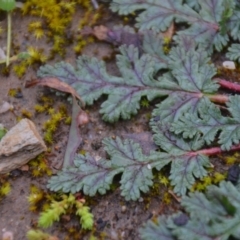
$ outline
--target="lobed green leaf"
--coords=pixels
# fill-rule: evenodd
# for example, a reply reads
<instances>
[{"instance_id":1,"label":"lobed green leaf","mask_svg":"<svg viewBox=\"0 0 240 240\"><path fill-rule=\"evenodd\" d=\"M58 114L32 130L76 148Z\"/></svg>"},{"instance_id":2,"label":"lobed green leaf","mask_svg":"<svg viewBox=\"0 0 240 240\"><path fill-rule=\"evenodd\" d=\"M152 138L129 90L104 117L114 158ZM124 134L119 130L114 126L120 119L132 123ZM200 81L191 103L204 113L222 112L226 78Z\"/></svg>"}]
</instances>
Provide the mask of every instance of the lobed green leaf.
<instances>
[{"instance_id":1,"label":"lobed green leaf","mask_svg":"<svg viewBox=\"0 0 240 240\"><path fill-rule=\"evenodd\" d=\"M105 194L107 190L109 190L114 176L119 173L123 173L121 179L121 195L125 197L126 200L137 200L140 196L140 192L147 192L153 183L152 180L153 178L152 169L156 168L159 170L169 163L169 159L166 158L166 154L162 154L157 152L152 152L150 156L143 155L140 145L132 140L127 139L123 142L120 138L116 138L116 140L110 139L104 139L103 142L107 151L112 159L110 160L101 159L97 161L92 157L88 155L85 156L77 155L74 163L75 167L66 168L59 172L57 176L52 177L49 181L48 186L51 190L56 191L60 190L64 192L68 192L75 193L81 190L87 195L93 196L98 192L101 194Z\"/></svg>"},{"instance_id":2,"label":"lobed green leaf","mask_svg":"<svg viewBox=\"0 0 240 240\"><path fill-rule=\"evenodd\" d=\"M240 219L239 215L240 207L240 193L231 183L222 181L219 187L213 185L209 186L205 194L196 192L182 198L181 204L185 210L189 217L185 214L179 212L169 217L161 216L158 218L156 224L149 220L140 230L141 239L146 239L151 240L158 239L181 240L185 239L190 240L194 239L209 240L217 239L226 240L232 237L239 239Z\"/></svg>"}]
</instances>

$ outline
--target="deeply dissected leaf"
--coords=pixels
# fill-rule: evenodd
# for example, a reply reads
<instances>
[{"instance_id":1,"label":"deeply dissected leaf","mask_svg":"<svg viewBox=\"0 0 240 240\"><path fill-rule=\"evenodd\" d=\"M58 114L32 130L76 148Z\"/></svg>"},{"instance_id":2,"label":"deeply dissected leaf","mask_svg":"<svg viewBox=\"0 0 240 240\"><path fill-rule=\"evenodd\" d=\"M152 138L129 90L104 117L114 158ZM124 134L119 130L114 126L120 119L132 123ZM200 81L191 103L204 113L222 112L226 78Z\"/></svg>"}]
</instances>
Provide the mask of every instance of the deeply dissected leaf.
<instances>
[{"instance_id":1,"label":"deeply dissected leaf","mask_svg":"<svg viewBox=\"0 0 240 240\"><path fill-rule=\"evenodd\" d=\"M204 0L199 2L201 6L199 13L200 19L199 17L197 21L193 21L191 26L185 30L179 32L179 35L183 35L188 36L195 40L198 44L199 43L204 46L208 51L212 52L212 46L214 46L219 52L223 47L227 45L229 38L227 34L222 34L221 31L222 25L224 28L226 24L222 23L223 17L224 16L228 17L226 20L231 16L227 16L225 12L227 8L233 9L234 7L233 1L223 0Z\"/></svg>"},{"instance_id":2,"label":"deeply dissected leaf","mask_svg":"<svg viewBox=\"0 0 240 240\"><path fill-rule=\"evenodd\" d=\"M217 132L221 131L218 138L218 142L223 150L229 150L233 144L238 144L240 141L240 115L239 106L240 96L229 96L229 102L227 102L228 109L232 117L228 117L222 116L220 109L215 105L206 99L199 104L198 109L198 113L193 114L192 112L185 113L184 116L180 117L179 121L172 123L172 130L177 134L183 134L183 138L191 138L197 134L202 134L202 138L207 144L211 144L215 139Z\"/></svg>"},{"instance_id":3,"label":"deeply dissected leaf","mask_svg":"<svg viewBox=\"0 0 240 240\"><path fill-rule=\"evenodd\" d=\"M172 50L170 53L170 60L169 62L172 75L174 76L180 88L186 91L193 92L198 93L196 92L212 93L217 91L218 85L210 79L216 74L216 69L212 64L208 64L209 58L205 51L203 53L200 49L197 51L193 48L185 47L180 45ZM164 78L162 81L170 80Z\"/></svg>"},{"instance_id":4,"label":"deeply dissected leaf","mask_svg":"<svg viewBox=\"0 0 240 240\"><path fill-rule=\"evenodd\" d=\"M226 57L234 61L236 61L240 62L240 44L232 44L228 49L228 51L226 55Z\"/></svg>"},{"instance_id":5,"label":"deeply dissected leaf","mask_svg":"<svg viewBox=\"0 0 240 240\"><path fill-rule=\"evenodd\" d=\"M111 29L104 26L99 26L92 29L87 28L85 31L87 35L92 34L101 40L104 40L118 46L125 45L129 46L132 45L139 49L140 54L145 53L149 54L154 58L156 66L156 70L163 69L163 68L167 69L167 57L163 50L163 41L160 35L153 31L149 30L141 32L137 32L134 28L127 26L123 26L119 25L121 26L116 26Z\"/></svg>"},{"instance_id":6,"label":"deeply dissected leaf","mask_svg":"<svg viewBox=\"0 0 240 240\"><path fill-rule=\"evenodd\" d=\"M199 140L197 135L192 141L185 141L180 137L169 132L168 127L166 123L157 122L153 127L154 135L154 139L155 143L161 147L165 151L170 155L168 157L171 161L171 166L170 177L171 183L174 187L174 192L180 195L186 194L187 189L190 189L195 182L197 178L201 179L208 174L206 168L212 167L211 166L209 159L206 155L198 154L196 151L202 147L203 141ZM196 154L193 153L196 152Z\"/></svg>"},{"instance_id":7,"label":"deeply dissected leaf","mask_svg":"<svg viewBox=\"0 0 240 240\"><path fill-rule=\"evenodd\" d=\"M240 17L240 3L238 1L234 1L235 7L234 11L232 11L231 17L229 19L226 24L226 28L230 33L231 37L235 40L240 40L240 21L239 23ZM232 4L232 1L229 2Z\"/></svg>"},{"instance_id":8,"label":"deeply dissected leaf","mask_svg":"<svg viewBox=\"0 0 240 240\"><path fill-rule=\"evenodd\" d=\"M131 46L128 47L124 46L120 47L121 55L117 55L117 64L122 76L120 77L109 75L106 70L105 63L94 58L90 58L86 56L80 57L77 62L77 66L76 70L69 64L63 62L52 66L48 65L41 67L38 73L39 77L54 76L73 87L87 104L93 104L93 101L98 99L103 94L108 94L108 98L101 106L100 112L103 114L103 119L110 122L116 121L121 117L124 119L129 119L132 114L136 114L140 106L139 102L142 96L146 96L149 101L159 96L165 95L168 93L159 88L159 82L153 78L156 70L153 58L149 55L145 54L140 57L138 49Z\"/></svg>"},{"instance_id":9,"label":"deeply dissected leaf","mask_svg":"<svg viewBox=\"0 0 240 240\"><path fill-rule=\"evenodd\" d=\"M143 52L149 54L153 58L155 63L155 67L156 71L160 70L161 69L167 69L168 67L168 63L167 65L168 59L168 58L164 52L163 49L163 41L161 37L156 33L155 33L152 31L145 31L141 34L143 34L143 38L142 49Z\"/></svg>"},{"instance_id":10,"label":"deeply dissected leaf","mask_svg":"<svg viewBox=\"0 0 240 240\"><path fill-rule=\"evenodd\" d=\"M122 197L123 195L126 200L137 200L140 196L140 192L147 192L152 184L153 184L152 179L153 178L152 169L155 168L159 170L169 163L168 155L164 153L153 152L148 156L144 155L139 144L131 140L127 140L123 141L118 138L116 140L106 139L103 142L107 151L111 158L111 160L100 159L98 162L92 157L88 155L87 156L77 155L74 163L75 167L66 168L59 172L57 176L52 177L49 182L48 187L52 190L56 191L61 190L64 192L70 192L75 193L81 190L86 194L91 196L95 195L97 191L101 194L105 194L106 190L108 190L114 176L119 173L122 173L121 182Z\"/></svg>"},{"instance_id":11,"label":"deeply dissected leaf","mask_svg":"<svg viewBox=\"0 0 240 240\"><path fill-rule=\"evenodd\" d=\"M173 102L178 105L170 107L176 111L180 112L187 109L193 102L195 111L197 103L202 98L204 94L214 93L218 90L218 85L215 81L211 80L216 71L213 65L209 63L209 57L203 49L199 48L188 38L181 37L180 45L172 49L168 58L162 54L162 50L158 48L163 44L159 38L151 33L145 36L143 42L143 50L149 54L140 54L139 50L131 45L129 47L125 46L120 47L121 55L117 55L117 64L122 77L111 76L107 73L105 63L94 58L83 56L78 59L76 71L70 64L64 63L59 63L54 66L47 65L39 69L38 76L44 78L54 76L73 87L87 104L91 104L103 94L108 95L108 99L102 103L100 112L103 114L103 119L110 122L114 122L120 118L129 119L140 107L139 101L144 95L150 101L157 97L169 95L170 100L165 100L160 106L160 108L165 108L165 104L169 102ZM157 79L154 78L159 70L167 65L172 71L172 73L167 73ZM158 42L152 44L154 37ZM181 99L181 102L174 99Z\"/></svg>"},{"instance_id":12,"label":"deeply dissected leaf","mask_svg":"<svg viewBox=\"0 0 240 240\"><path fill-rule=\"evenodd\" d=\"M118 138L116 140L106 139L103 141L106 150L110 156L110 160L102 159L98 161L88 155L87 156L77 155L74 162L75 166L63 169L58 175L51 178L48 185L50 189L56 191L61 190L64 192L70 192L74 193L81 190L90 196L95 195L97 191L103 194L109 189L113 178L117 173L122 173L121 184L122 195L127 200L137 200L140 196L140 192L147 192L153 183L152 169L161 170L167 164L171 162L171 173L170 175L171 183L174 187L174 191L179 195L184 195L189 188L195 183L195 178L202 178L207 175L206 168L210 167L211 165L207 156L197 153L196 150L200 148L203 143L196 138L191 142L187 142L182 139L175 136L168 131L164 131L162 124L158 129L158 133L154 140L156 144L160 146L165 152L157 152L151 151L148 156L143 154L139 144L131 140L127 139L123 141Z\"/></svg>"},{"instance_id":13,"label":"deeply dissected leaf","mask_svg":"<svg viewBox=\"0 0 240 240\"><path fill-rule=\"evenodd\" d=\"M85 156L81 155L76 155L74 163L75 166L63 169L62 171L58 172L58 175L51 178L48 184L49 188L54 191L62 190L64 192L68 192L75 193L81 190L86 194L91 196L96 195L97 191L101 194L105 194L107 190L110 190L110 185L114 176L124 170L121 168L113 168L110 161L103 159L97 161L92 157L88 155Z\"/></svg>"},{"instance_id":14,"label":"deeply dissected leaf","mask_svg":"<svg viewBox=\"0 0 240 240\"><path fill-rule=\"evenodd\" d=\"M200 48L196 48L194 42L189 39L183 37L179 46L172 49L170 55L169 66L172 72L166 74L159 78L162 88L165 89L171 90L168 97L154 108L151 124L154 128L156 122L164 122L175 121L186 111L193 113L197 111L199 103L208 93L216 93L219 87L217 83L210 79L215 75L216 71L215 67L211 64L208 64L209 60L208 55Z\"/></svg>"},{"instance_id":15,"label":"deeply dissected leaf","mask_svg":"<svg viewBox=\"0 0 240 240\"><path fill-rule=\"evenodd\" d=\"M145 29L149 29L151 28L156 30L165 31L169 26L174 19L178 21L184 20L187 21L189 19L198 17L198 14L194 11L187 5L182 5L182 0L174 0L176 1L170 0L165 1L159 0L161 1L147 0L143 1L139 0L130 1L124 0L113 0L113 3L111 4L111 8L114 12L118 12L120 14L128 14L133 12L137 10L144 10L137 18L138 23L136 26L140 28L141 30ZM188 16L188 19L185 17Z\"/></svg>"},{"instance_id":16,"label":"deeply dissected leaf","mask_svg":"<svg viewBox=\"0 0 240 240\"><path fill-rule=\"evenodd\" d=\"M235 239L239 239L240 219L240 192L230 183L226 182L222 182L219 187L211 185L205 194L197 192L190 194L190 196L182 198L181 204L190 217L185 224L177 225L175 219L182 214L180 212L169 217L159 217L156 224L150 221L140 230L141 238L150 240L159 238L166 235L166 239L184 240L182 239L190 240L194 239L209 240L217 239L226 240L231 236Z\"/></svg>"},{"instance_id":17,"label":"deeply dissected leaf","mask_svg":"<svg viewBox=\"0 0 240 240\"><path fill-rule=\"evenodd\" d=\"M168 122L176 121L187 111L194 113L198 110L200 103L211 94L217 93L219 85L212 79L216 71L213 65L209 63L209 56L190 39L185 37L181 37L180 45L171 50L167 63L169 67L172 71L163 75L156 80L154 78L156 71L157 60L150 55L146 54L139 56L139 50L131 45L121 47L121 55L117 55L118 63L118 67L123 77L110 76L106 71L104 63L95 59L91 59L84 56L79 59L76 70L70 65L60 63L54 67L48 66L41 68L39 75L43 77L54 75L66 82L76 89L86 103L90 104L103 94L108 94L108 100L103 102L101 110L104 119L111 122L116 121L120 116L125 119L129 117L138 110L140 98L145 95L150 100L159 96L168 96L165 100L161 102L153 112L153 117L150 124L154 133L154 142L165 151L165 161L172 162L170 179L176 193L180 195L184 195L188 189L192 187L196 178L202 178L207 175L206 168L211 166L207 156L194 152L201 148L204 142L197 136L191 141L185 141L169 131ZM152 183L152 173L147 170L154 167L161 169L163 162L161 157L152 153L148 157L159 158L154 164L159 164L159 167L150 165L146 168L142 168L145 164L145 160L149 165L149 159L143 158L139 152L138 161L144 161L144 164L134 165L130 164L133 158L129 158L128 163L130 167L126 167L123 173L121 182L122 193L126 198L137 199L140 195L140 191L146 192ZM148 46L148 50L150 54L154 53L154 49L157 49L158 43L154 46ZM120 155L116 153L111 158L112 164L115 164L114 158L118 159ZM123 166L122 155L119 163ZM114 146L118 153L122 152ZM78 190L83 188L82 184ZM69 181L73 181L70 177Z\"/></svg>"},{"instance_id":18,"label":"deeply dissected leaf","mask_svg":"<svg viewBox=\"0 0 240 240\"><path fill-rule=\"evenodd\" d=\"M127 140L123 143L118 137L115 142L110 139L106 139L102 142L106 145L106 150L112 157L112 165L124 168L123 174L121 180L121 184L122 196L124 196L126 200L137 200L140 196L140 191L145 192L149 191L149 186L153 185L152 179L153 177L151 169L156 167L159 170L169 162L169 160L162 157L166 156L161 154L152 152L149 156L143 155L140 147L138 143L136 143L131 140Z\"/></svg>"},{"instance_id":19,"label":"deeply dissected leaf","mask_svg":"<svg viewBox=\"0 0 240 240\"><path fill-rule=\"evenodd\" d=\"M95 195L97 191L103 194L108 190L114 176L119 173L123 173L120 181L122 193L126 200L137 200L140 196L140 192L147 192L152 184L152 169L161 170L167 163L172 162L170 179L176 193L180 195L185 195L187 188L191 187L195 181L195 178L201 178L207 174L205 168L210 166L209 160L206 156L198 154L190 154L202 144L196 140L190 144L180 139L175 138L167 132L162 132L162 135L158 134L154 141L161 146L167 153L152 152L147 156L143 154L139 144L131 140L121 141L118 137L116 140L106 139L103 142L108 153L111 157L110 161L102 159L98 161L88 155L85 157L81 155L77 156L74 163L75 167L66 168L56 176L52 177L48 185L50 189L55 191L60 190L74 193L80 190L89 195Z\"/></svg>"},{"instance_id":20,"label":"deeply dissected leaf","mask_svg":"<svg viewBox=\"0 0 240 240\"><path fill-rule=\"evenodd\" d=\"M186 1L187 5L181 0L161 0L157 1L151 0L114 0L111 4L111 8L114 12L118 12L120 14L128 14L136 11L137 10L142 10L136 19L137 21L136 28L137 26L140 30L147 29L154 29L160 31L165 31L175 19L176 22L185 22L189 24L189 27L182 31L178 32L178 35L185 35L190 37L203 46L210 52L212 52L213 46L219 51L225 46L226 46L229 39L227 34L228 30L235 32L239 29L239 25L236 20L236 17L238 20L238 8L235 9L235 4L233 0L213 0L191 1ZM178 38L176 38L176 42L178 42Z\"/></svg>"}]
</instances>

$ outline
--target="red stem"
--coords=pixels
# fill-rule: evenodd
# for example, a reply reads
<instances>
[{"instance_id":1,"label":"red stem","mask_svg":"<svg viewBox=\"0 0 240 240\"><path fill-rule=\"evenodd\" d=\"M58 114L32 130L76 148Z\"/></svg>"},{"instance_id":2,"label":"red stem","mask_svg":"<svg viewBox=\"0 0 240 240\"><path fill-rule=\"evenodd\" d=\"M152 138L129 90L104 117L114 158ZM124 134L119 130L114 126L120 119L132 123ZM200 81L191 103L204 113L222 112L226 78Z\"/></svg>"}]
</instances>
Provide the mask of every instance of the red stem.
<instances>
[{"instance_id":1,"label":"red stem","mask_svg":"<svg viewBox=\"0 0 240 240\"><path fill-rule=\"evenodd\" d=\"M195 156L199 154L207 155L211 156L209 155L214 155L225 152L225 150L223 150L219 147L215 147L213 148L200 150L195 152L191 152L187 155L194 156ZM240 150L240 144L236 145L235 145L231 147L228 151L231 151Z\"/></svg>"},{"instance_id":2,"label":"red stem","mask_svg":"<svg viewBox=\"0 0 240 240\"><path fill-rule=\"evenodd\" d=\"M213 79L216 80L218 82L221 87L225 88L238 92L240 92L240 84L231 82L223 79L217 78L218 79Z\"/></svg>"}]
</instances>

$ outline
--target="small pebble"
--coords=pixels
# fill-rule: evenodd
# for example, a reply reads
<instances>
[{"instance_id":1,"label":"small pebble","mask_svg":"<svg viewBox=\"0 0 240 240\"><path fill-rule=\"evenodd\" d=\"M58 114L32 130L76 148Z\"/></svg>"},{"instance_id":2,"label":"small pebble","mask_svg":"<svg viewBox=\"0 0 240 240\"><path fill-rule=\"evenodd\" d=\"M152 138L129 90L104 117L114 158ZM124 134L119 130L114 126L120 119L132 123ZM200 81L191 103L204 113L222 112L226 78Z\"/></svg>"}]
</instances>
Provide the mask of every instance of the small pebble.
<instances>
[{"instance_id":1,"label":"small pebble","mask_svg":"<svg viewBox=\"0 0 240 240\"><path fill-rule=\"evenodd\" d=\"M105 227L108 221L105 221L101 218L100 218L96 221L97 227L97 228L100 232L100 229L102 232Z\"/></svg>"},{"instance_id":2,"label":"small pebble","mask_svg":"<svg viewBox=\"0 0 240 240\"><path fill-rule=\"evenodd\" d=\"M89 118L88 114L84 111L82 110L79 114L77 118L77 120L78 126L82 126L88 123L89 123Z\"/></svg>"},{"instance_id":3,"label":"small pebble","mask_svg":"<svg viewBox=\"0 0 240 240\"><path fill-rule=\"evenodd\" d=\"M3 102L3 103L0 107L0 113L3 113L8 111L12 109L13 109L13 105L7 102Z\"/></svg>"},{"instance_id":4,"label":"small pebble","mask_svg":"<svg viewBox=\"0 0 240 240\"><path fill-rule=\"evenodd\" d=\"M21 92L17 92L17 94L13 97L18 98L23 98L23 94Z\"/></svg>"},{"instance_id":5,"label":"small pebble","mask_svg":"<svg viewBox=\"0 0 240 240\"><path fill-rule=\"evenodd\" d=\"M16 170L12 170L10 173L10 176L14 178L19 177L22 175L22 171L19 169L14 169Z\"/></svg>"},{"instance_id":6,"label":"small pebble","mask_svg":"<svg viewBox=\"0 0 240 240\"><path fill-rule=\"evenodd\" d=\"M227 69L233 70L236 69L235 64L233 61L224 61L223 63L223 67Z\"/></svg>"},{"instance_id":7,"label":"small pebble","mask_svg":"<svg viewBox=\"0 0 240 240\"><path fill-rule=\"evenodd\" d=\"M127 208L124 204L121 208L121 212L124 213L126 212Z\"/></svg>"},{"instance_id":8,"label":"small pebble","mask_svg":"<svg viewBox=\"0 0 240 240\"><path fill-rule=\"evenodd\" d=\"M174 224L178 226L182 226L186 225L189 219L189 217L185 214L183 213L173 219Z\"/></svg>"},{"instance_id":9,"label":"small pebble","mask_svg":"<svg viewBox=\"0 0 240 240\"><path fill-rule=\"evenodd\" d=\"M100 160L101 158L101 156L97 156L99 155L95 156L95 158L96 162Z\"/></svg>"},{"instance_id":10,"label":"small pebble","mask_svg":"<svg viewBox=\"0 0 240 240\"><path fill-rule=\"evenodd\" d=\"M110 234L112 239L117 240L118 239L118 235L116 231L112 229Z\"/></svg>"},{"instance_id":11,"label":"small pebble","mask_svg":"<svg viewBox=\"0 0 240 240\"><path fill-rule=\"evenodd\" d=\"M91 144L91 146L93 150L97 150L101 148L102 144L102 142L97 140L94 140Z\"/></svg>"},{"instance_id":12,"label":"small pebble","mask_svg":"<svg viewBox=\"0 0 240 240\"><path fill-rule=\"evenodd\" d=\"M13 240L13 233L8 231L6 232L4 232L2 236L2 240Z\"/></svg>"}]
</instances>

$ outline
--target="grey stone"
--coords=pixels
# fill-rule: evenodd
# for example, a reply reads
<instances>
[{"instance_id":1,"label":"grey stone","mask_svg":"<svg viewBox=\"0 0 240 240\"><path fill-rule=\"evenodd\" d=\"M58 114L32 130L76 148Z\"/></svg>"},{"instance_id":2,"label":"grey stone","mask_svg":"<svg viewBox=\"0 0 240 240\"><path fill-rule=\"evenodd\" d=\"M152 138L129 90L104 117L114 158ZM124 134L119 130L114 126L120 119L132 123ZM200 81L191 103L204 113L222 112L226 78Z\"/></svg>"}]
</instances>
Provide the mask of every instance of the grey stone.
<instances>
[{"instance_id":1,"label":"grey stone","mask_svg":"<svg viewBox=\"0 0 240 240\"><path fill-rule=\"evenodd\" d=\"M0 140L0 174L7 173L15 169L20 167L25 164L30 160L34 158L42 152L48 150L45 144L32 121L28 119L22 119L19 123L9 130L4 137Z\"/></svg>"}]
</instances>

